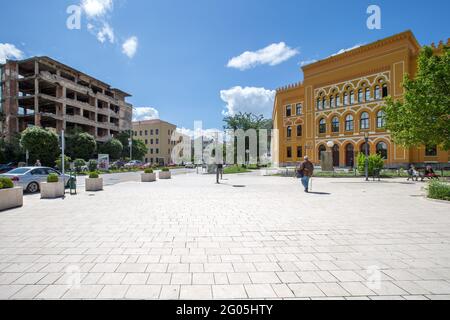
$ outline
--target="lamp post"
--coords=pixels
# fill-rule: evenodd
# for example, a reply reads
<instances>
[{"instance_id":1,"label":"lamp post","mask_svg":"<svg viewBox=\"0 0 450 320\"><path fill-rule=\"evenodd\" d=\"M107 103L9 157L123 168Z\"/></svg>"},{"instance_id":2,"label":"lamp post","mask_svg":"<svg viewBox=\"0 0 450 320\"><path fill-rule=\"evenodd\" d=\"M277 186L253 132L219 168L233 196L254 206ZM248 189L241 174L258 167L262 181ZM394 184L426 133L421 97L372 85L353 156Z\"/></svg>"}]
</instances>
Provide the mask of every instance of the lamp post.
<instances>
[{"instance_id":1,"label":"lamp post","mask_svg":"<svg viewBox=\"0 0 450 320\"><path fill-rule=\"evenodd\" d=\"M369 158L368 160L369 154L369 134L366 132L364 136L365 140L365 173L366 181L369 181Z\"/></svg>"}]
</instances>

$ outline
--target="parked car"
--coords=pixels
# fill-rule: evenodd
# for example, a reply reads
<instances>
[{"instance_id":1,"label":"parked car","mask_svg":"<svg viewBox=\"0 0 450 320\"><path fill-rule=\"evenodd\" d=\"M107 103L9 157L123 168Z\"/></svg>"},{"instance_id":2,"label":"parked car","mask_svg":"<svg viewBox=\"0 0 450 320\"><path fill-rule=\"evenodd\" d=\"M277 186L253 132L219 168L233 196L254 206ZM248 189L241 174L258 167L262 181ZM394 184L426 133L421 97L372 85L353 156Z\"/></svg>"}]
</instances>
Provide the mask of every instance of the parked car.
<instances>
[{"instance_id":1,"label":"parked car","mask_svg":"<svg viewBox=\"0 0 450 320\"><path fill-rule=\"evenodd\" d=\"M195 167L193 163L192 162L188 162L185 164L185 168L190 169L194 169Z\"/></svg>"},{"instance_id":2,"label":"parked car","mask_svg":"<svg viewBox=\"0 0 450 320\"><path fill-rule=\"evenodd\" d=\"M27 192L31 193L35 193L39 192L40 188L40 184L47 181L47 178L50 173L56 173L62 180L62 174L58 171L54 169L46 167L23 167L21 168L14 169L4 174L1 174L0 177L5 177L9 178L13 181L15 185L23 188ZM66 186L69 186L70 176L64 174L64 182Z\"/></svg>"},{"instance_id":3,"label":"parked car","mask_svg":"<svg viewBox=\"0 0 450 320\"><path fill-rule=\"evenodd\" d=\"M5 173L14 169L17 168L17 164L12 162L11 163L5 164L0 164L0 174Z\"/></svg>"},{"instance_id":4,"label":"parked car","mask_svg":"<svg viewBox=\"0 0 450 320\"><path fill-rule=\"evenodd\" d=\"M139 167L143 165L142 161L137 160L133 160L129 162L124 165L125 168L135 168Z\"/></svg>"}]
</instances>

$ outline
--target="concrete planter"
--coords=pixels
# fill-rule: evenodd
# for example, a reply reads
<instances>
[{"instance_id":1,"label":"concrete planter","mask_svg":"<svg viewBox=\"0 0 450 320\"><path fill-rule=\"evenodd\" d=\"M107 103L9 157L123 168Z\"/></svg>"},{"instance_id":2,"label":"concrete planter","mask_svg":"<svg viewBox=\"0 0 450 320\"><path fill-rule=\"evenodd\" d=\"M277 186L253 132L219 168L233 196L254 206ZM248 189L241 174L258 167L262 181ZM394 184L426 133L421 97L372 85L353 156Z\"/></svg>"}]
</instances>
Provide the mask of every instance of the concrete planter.
<instances>
[{"instance_id":1,"label":"concrete planter","mask_svg":"<svg viewBox=\"0 0 450 320\"><path fill-rule=\"evenodd\" d=\"M101 178L94 178L96 179L87 178L86 181L86 190L87 192L91 192L102 191L103 189L103 179Z\"/></svg>"},{"instance_id":2,"label":"concrete planter","mask_svg":"<svg viewBox=\"0 0 450 320\"><path fill-rule=\"evenodd\" d=\"M171 179L171 172L169 171L170 172L165 172L161 171L160 173L159 171L159 179Z\"/></svg>"},{"instance_id":3,"label":"concrete planter","mask_svg":"<svg viewBox=\"0 0 450 320\"><path fill-rule=\"evenodd\" d=\"M6 210L23 206L23 188L19 187L14 187L16 188L6 189L0 189L0 211Z\"/></svg>"},{"instance_id":4,"label":"concrete planter","mask_svg":"<svg viewBox=\"0 0 450 320\"><path fill-rule=\"evenodd\" d=\"M65 193L65 187L63 182L51 183L50 183L45 182L40 184L41 195L41 199L54 199L64 197Z\"/></svg>"},{"instance_id":5,"label":"concrete planter","mask_svg":"<svg viewBox=\"0 0 450 320\"><path fill-rule=\"evenodd\" d=\"M145 173L141 175L141 182L155 182L156 180L156 173L146 174Z\"/></svg>"}]
</instances>

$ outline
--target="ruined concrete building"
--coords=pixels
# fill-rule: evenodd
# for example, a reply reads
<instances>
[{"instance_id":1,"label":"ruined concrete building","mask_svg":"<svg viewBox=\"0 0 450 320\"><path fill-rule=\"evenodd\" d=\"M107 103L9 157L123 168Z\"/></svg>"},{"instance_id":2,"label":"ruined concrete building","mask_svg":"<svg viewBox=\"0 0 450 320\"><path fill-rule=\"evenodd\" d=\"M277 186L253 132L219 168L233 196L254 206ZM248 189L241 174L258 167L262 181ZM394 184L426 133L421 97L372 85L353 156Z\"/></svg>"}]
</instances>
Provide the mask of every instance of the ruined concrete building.
<instances>
[{"instance_id":1,"label":"ruined concrete building","mask_svg":"<svg viewBox=\"0 0 450 320\"><path fill-rule=\"evenodd\" d=\"M0 135L7 139L16 133L21 132L30 126L36 126L54 129L59 134L63 129L67 131L75 128L79 128L95 137L97 141L102 142L108 141L115 134L132 129L132 105L124 101L130 95L103 82L52 59L48 57L35 57L29 59L18 61L7 60L5 64L0 65Z\"/></svg>"}]
</instances>

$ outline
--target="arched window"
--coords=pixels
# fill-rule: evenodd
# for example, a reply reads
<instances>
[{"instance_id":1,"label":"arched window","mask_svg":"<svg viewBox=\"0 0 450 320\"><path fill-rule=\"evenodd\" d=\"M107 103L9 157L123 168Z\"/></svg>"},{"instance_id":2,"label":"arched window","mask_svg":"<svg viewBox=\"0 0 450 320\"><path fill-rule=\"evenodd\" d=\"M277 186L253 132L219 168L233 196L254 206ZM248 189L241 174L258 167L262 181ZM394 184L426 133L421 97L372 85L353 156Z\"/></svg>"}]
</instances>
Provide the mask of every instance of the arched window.
<instances>
[{"instance_id":1,"label":"arched window","mask_svg":"<svg viewBox=\"0 0 450 320\"><path fill-rule=\"evenodd\" d=\"M340 99L340 95L338 93L335 97L335 103L336 107L340 107L341 103Z\"/></svg>"},{"instance_id":2,"label":"arched window","mask_svg":"<svg viewBox=\"0 0 450 320\"><path fill-rule=\"evenodd\" d=\"M383 128L386 126L385 115L386 117L384 110L383 112L382 110L377 113L377 128Z\"/></svg>"},{"instance_id":3,"label":"arched window","mask_svg":"<svg viewBox=\"0 0 450 320\"><path fill-rule=\"evenodd\" d=\"M382 142L381 142L377 144L376 148L377 154L379 154L384 160L388 159L388 148L386 143Z\"/></svg>"},{"instance_id":4,"label":"arched window","mask_svg":"<svg viewBox=\"0 0 450 320\"><path fill-rule=\"evenodd\" d=\"M320 110L321 104L321 100L319 97L317 100L317 105L316 106L318 110Z\"/></svg>"},{"instance_id":5,"label":"arched window","mask_svg":"<svg viewBox=\"0 0 450 320\"><path fill-rule=\"evenodd\" d=\"M361 115L360 124L360 128L363 130L368 130L370 127L370 118L368 113L367 112L363 112Z\"/></svg>"},{"instance_id":6,"label":"arched window","mask_svg":"<svg viewBox=\"0 0 450 320\"><path fill-rule=\"evenodd\" d=\"M345 130L348 131L353 131L354 129L354 119L352 115L347 115L345 123Z\"/></svg>"},{"instance_id":7,"label":"arched window","mask_svg":"<svg viewBox=\"0 0 450 320\"><path fill-rule=\"evenodd\" d=\"M332 132L335 133L339 133L340 128L339 119L338 117L334 117L332 120Z\"/></svg>"},{"instance_id":8,"label":"arched window","mask_svg":"<svg viewBox=\"0 0 450 320\"><path fill-rule=\"evenodd\" d=\"M349 94L350 99L350 103L351 105L355 103L355 97L353 89L351 92L350 90L350 96Z\"/></svg>"},{"instance_id":9,"label":"arched window","mask_svg":"<svg viewBox=\"0 0 450 320\"><path fill-rule=\"evenodd\" d=\"M364 90L360 89L358 91L358 102L361 103L363 102L363 91Z\"/></svg>"},{"instance_id":10,"label":"arched window","mask_svg":"<svg viewBox=\"0 0 450 320\"><path fill-rule=\"evenodd\" d=\"M287 128L287 138L291 138L292 136L292 128L293 127L289 126Z\"/></svg>"},{"instance_id":11,"label":"arched window","mask_svg":"<svg viewBox=\"0 0 450 320\"><path fill-rule=\"evenodd\" d=\"M301 115L302 113L302 104L297 104L296 107L296 115Z\"/></svg>"},{"instance_id":12,"label":"arched window","mask_svg":"<svg viewBox=\"0 0 450 320\"><path fill-rule=\"evenodd\" d=\"M389 95L389 92L387 84L383 84L382 87L382 97L385 98Z\"/></svg>"},{"instance_id":13,"label":"arched window","mask_svg":"<svg viewBox=\"0 0 450 320\"><path fill-rule=\"evenodd\" d=\"M301 137L302 135L302 125L297 125L297 137Z\"/></svg>"},{"instance_id":14,"label":"arched window","mask_svg":"<svg viewBox=\"0 0 450 320\"><path fill-rule=\"evenodd\" d=\"M325 109L327 108L327 101L326 97L323 97L322 100L322 108Z\"/></svg>"},{"instance_id":15,"label":"arched window","mask_svg":"<svg viewBox=\"0 0 450 320\"><path fill-rule=\"evenodd\" d=\"M326 120L323 118L322 118L319 123L319 133L321 134L325 134L326 132Z\"/></svg>"},{"instance_id":16,"label":"arched window","mask_svg":"<svg viewBox=\"0 0 450 320\"><path fill-rule=\"evenodd\" d=\"M334 97L332 96L330 96L330 108L331 108L335 107L334 102Z\"/></svg>"},{"instance_id":17,"label":"arched window","mask_svg":"<svg viewBox=\"0 0 450 320\"><path fill-rule=\"evenodd\" d=\"M348 93L346 92L344 92L343 97L343 104L345 107L348 103Z\"/></svg>"},{"instance_id":18,"label":"arched window","mask_svg":"<svg viewBox=\"0 0 450 320\"><path fill-rule=\"evenodd\" d=\"M322 153L325 152L326 152L326 147L324 145L320 145L318 151L318 158L321 162L322 160Z\"/></svg>"},{"instance_id":19,"label":"arched window","mask_svg":"<svg viewBox=\"0 0 450 320\"><path fill-rule=\"evenodd\" d=\"M374 96L375 100L379 100L381 98L380 91L380 87L378 84L376 87L375 85L374 92Z\"/></svg>"},{"instance_id":20,"label":"arched window","mask_svg":"<svg viewBox=\"0 0 450 320\"><path fill-rule=\"evenodd\" d=\"M366 88L365 91L365 101L367 102L371 100L371 95L370 88Z\"/></svg>"},{"instance_id":21,"label":"arched window","mask_svg":"<svg viewBox=\"0 0 450 320\"><path fill-rule=\"evenodd\" d=\"M355 164L354 161L355 154L354 153L354 146L350 143L346 146L345 150L346 154L345 156L346 160L346 166L349 167L353 168Z\"/></svg>"}]
</instances>

